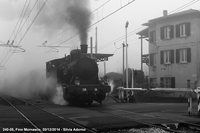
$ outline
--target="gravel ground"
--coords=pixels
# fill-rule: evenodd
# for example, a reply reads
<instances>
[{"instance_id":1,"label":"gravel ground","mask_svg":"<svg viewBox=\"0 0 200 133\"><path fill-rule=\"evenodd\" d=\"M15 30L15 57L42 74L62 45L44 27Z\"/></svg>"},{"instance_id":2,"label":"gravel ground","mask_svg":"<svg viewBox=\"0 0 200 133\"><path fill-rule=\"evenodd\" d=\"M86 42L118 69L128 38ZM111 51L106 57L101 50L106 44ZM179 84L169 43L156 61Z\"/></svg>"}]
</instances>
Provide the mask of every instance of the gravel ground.
<instances>
[{"instance_id":1,"label":"gravel ground","mask_svg":"<svg viewBox=\"0 0 200 133\"><path fill-rule=\"evenodd\" d=\"M162 129L156 128L143 128L137 129L131 128L133 129L127 129L129 130L126 129L113 131L103 132L100 133L171 133ZM180 131L180 133L199 133L199 131L189 130L191 129L186 128L182 128L178 131Z\"/></svg>"},{"instance_id":2,"label":"gravel ground","mask_svg":"<svg viewBox=\"0 0 200 133\"><path fill-rule=\"evenodd\" d=\"M114 131L102 132L100 133L170 133L168 132L158 128L145 128L135 129L134 128L127 130L128 129Z\"/></svg>"}]
</instances>

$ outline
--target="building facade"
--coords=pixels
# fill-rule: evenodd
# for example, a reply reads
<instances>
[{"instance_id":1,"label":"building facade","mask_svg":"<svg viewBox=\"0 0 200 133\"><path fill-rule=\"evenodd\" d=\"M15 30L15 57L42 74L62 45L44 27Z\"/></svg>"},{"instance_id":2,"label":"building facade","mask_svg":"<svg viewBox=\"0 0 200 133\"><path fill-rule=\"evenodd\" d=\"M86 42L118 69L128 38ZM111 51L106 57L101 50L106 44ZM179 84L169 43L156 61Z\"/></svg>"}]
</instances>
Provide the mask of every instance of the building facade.
<instances>
[{"instance_id":1,"label":"building facade","mask_svg":"<svg viewBox=\"0 0 200 133\"><path fill-rule=\"evenodd\" d=\"M157 87L174 88L187 88L189 83L191 88L195 88L195 87L200 85L199 81L200 75L200 33L200 11L191 9L186 11L185 11L174 14L168 15L166 9L163 13L163 16L158 18L153 19L142 25L148 26L148 28L144 30L147 31L147 35L149 42L149 75L150 81L153 85ZM140 35L142 36L142 31Z\"/></svg>"}]
</instances>

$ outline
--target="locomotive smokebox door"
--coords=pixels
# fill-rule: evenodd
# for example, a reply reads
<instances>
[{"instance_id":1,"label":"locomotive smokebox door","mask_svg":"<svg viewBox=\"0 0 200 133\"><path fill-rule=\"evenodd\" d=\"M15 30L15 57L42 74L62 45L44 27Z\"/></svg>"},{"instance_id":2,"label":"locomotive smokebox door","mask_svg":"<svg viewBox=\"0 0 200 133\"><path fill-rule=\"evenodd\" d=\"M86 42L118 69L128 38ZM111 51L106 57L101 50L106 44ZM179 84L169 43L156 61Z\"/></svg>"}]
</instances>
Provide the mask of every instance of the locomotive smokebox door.
<instances>
[{"instance_id":1,"label":"locomotive smokebox door","mask_svg":"<svg viewBox=\"0 0 200 133\"><path fill-rule=\"evenodd\" d=\"M79 49L74 49L76 50L72 50L70 53L71 58L71 62L77 60L81 57L81 50Z\"/></svg>"}]
</instances>

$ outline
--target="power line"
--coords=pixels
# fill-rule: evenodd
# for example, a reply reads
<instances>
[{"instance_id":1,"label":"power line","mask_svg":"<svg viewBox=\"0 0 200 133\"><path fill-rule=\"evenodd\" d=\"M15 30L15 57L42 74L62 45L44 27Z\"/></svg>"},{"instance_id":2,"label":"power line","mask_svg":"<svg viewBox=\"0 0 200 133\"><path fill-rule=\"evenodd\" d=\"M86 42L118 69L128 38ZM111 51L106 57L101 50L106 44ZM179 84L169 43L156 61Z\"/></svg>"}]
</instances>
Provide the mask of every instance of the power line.
<instances>
[{"instance_id":1,"label":"power line","mask_svg":"<svg viewBox=\"0 0 200 133\"><path fill-rule=\"evenodd\" d=\"M193 4L199 1L200 0L193 0L189 2L174 10L169 13L178 13L176 12L180 11L185 8L192 5Z\"/></svg>"},{"instance_id":2,"label":"power line","mask_svg":"<svg viewBox=\"0 0 200 133\"><path fill-rule=\"evenodd\" d=\"M191 1L176 9L170 12L171 13L175 12L173 13L175 13L189 6L190 6L195 3L199 1L200 0L193 0ZM107 47L112 45L113 42L118 42L119 41L124 39L125 37L125 36L121 36L121 37L113 41L112 40L111 42L104 45L100 47L99 46L99 50L101 50ZM131 35L126 36L129 37ZM143 30L145 29L144 27ZM142 28L141 26L140 28ZM135 33L134 31L133 33ZM138 29L139 29L139 28L138 27ZM117 40L118 41L116 41L116 40Z\"/></svg>"},{"instance_id":3,"label":"power line","mask_svg":"<svg viewBox=\"0 0 200 133\"><path fill-rule=\"evenodd\" d=\"M18 20L12 33L9 39L10 40L13 34L14 34L19 22L21 17L23 18L22 15L26 6L28 0L26 0L24 4L23 8L20 14L20 16ZM1 62L3 59L3 57L7 48L5 48L1 58ZM32 0L29 0L29 4L30 2ZM19 25L19 27L20 27L20 26Z\"/></svg>"},{"instance_id":4,"label":"power line","mask_svg":"<svg viewBox=\"0 0 200 133\"><path fill-rule=\"evenodd\" d=\"M99 50L101 50L107 47L112 45L114 41L115 42L118 42L124 39L125 37L125 35L122 36L104 45L100 47L99 46ZM139 27L141 28L138 28L128 33L127 37L128 37L134 34L139 30L144 27Z\"/></svg>"},{"instance_id":5,"label":"power line","mask_svg":"<svg viewBox=\"0 0 200 133\"><path fill-rule=\"evenodd\" d=\"M20 16L18 20L12 33L9 39L10 40L16 29L19 22L22 17L23 19L22 15L24 11L26 4L28 0L26 0L22 10ZM30 2L30 0L29 0L29 4ZM20 27L20 26L19 25L19 27Z\"/></svg>"},{"instance_id":6,"label":"power line","mask_svg":"<svg viewBox=\"0 0 200 133\"><path fill-rule=\"evenodd\" d=\"M125 7L134 2L136 0L132 0L132 1L119 8L113 12L103 18L98 21L94 23L85 29L88 29L94 25L95 25L100 22L114 14ZM59 44L58 45L58 46L70 40L79 34L80 33L77 33L75 34L69 38Z\"/></svg>"},{"instance_id":7,"label":"power line","mask_svg":"<svg viewBox=\"0 0 200 133\"><path fill-rule=\"evenodd\" d=\"M109 2L111 1L109 0L107 1L103 4L91 12L88 16L89 16L99 9L105 5ZM66 31L70 29L70 27L67 28L59 33L52 37L52 39L56 37Z\"/></svg>"},{"instance_id":8,"label":"power line","mask_svg":"<svg viewBox=\"0 0 200 133\"><path fill-rule=\"evenodd\" d=\"M23 16L21 19L21 23L20 24L18 28L17 33L14 37L13 41L15 41L15 40L19 33L22 29L27 21L35 6L38 1L39 0L36 1L28 16L24 22L22 26L21 26L23 19L22 19L23 17L24 18L25 15L27 10L28 10L28 8L30 4L31 0L29 0L29 2L23 15ZM14 50L7 59L6 61L7 63L7 61L15 51L17 49L15 48ZM3 64L1 63L5 60L9 53L8 53L1 62L0 64ZM22 41L22 38L21 39ZM18 45L17 44L17 46L18 46ZM4 64L5 64L5 63L4 62Z\"/></svg>"},{"instance_id":9,"label":"power line","mask_svg":"<svg viewBox=\"0 0 200 133\"><path fill-rule=\"evenodd\" d=\"M18 47L19 45L22 41L25 36L28 32L33 23L36 19L44 7L45 5L48 1L49 0L46 0L43 4L42 6L34 18L31 24L30 24L28 28L21 39L17 45ZM5 65L10 58L12 56L13 52L11 54L5 62L4 65ZM34 5L30 13L31 13L36 5L36 3L39 1L37 0ZM16 49L15 47L15 49L14 52ZM29 15L30 15L30 14L29 13Z\"/></svg>"}]
</instances>

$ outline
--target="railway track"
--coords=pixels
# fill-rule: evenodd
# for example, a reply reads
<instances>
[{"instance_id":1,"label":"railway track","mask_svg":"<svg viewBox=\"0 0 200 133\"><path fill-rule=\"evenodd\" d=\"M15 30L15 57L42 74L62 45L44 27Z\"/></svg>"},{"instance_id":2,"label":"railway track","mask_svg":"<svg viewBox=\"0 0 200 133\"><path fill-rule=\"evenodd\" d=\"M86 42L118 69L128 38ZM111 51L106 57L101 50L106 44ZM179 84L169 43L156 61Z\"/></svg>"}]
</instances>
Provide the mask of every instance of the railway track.
<instances>
[{"instance_id":1,"label":"railway track","mask_svg":"<svg viewBox=\"0 0 200 133\"><path fill-rule=\"evenodd\" d=\"M25 124L21 126L18 125L14 127L4 128L2 127L1 131L14 132L18 131L25 132L41 132L39 133L48 132L67 132L76 131L90 133L96 133L97 131L95 130L73 121L65 118L56 114L52 113L33 104L29 102L23 100L8 96L2 95L0 95L0 102L7 106L10 106L16 111L23 117L26 124Z\"/></svg>"},{"instance_id":2,"label":"railway track","mask_svg":"<svg viewBox=\"0 0 200 133\"><path fill-rule=\"evenodd\" d=\"M159 117L154 115L150 115L138 113L130 111L129 111L113 108L108 107L103 109L102 108L98 110L99 109L89 108L87 109L95 111L102 113L108 114L114 116L129 119L127 120L131 120L134 122L140 123L142 126L147 127L145 126L159 128L169 132L178 133L180 133L181 127L187 127L189 131L189 129L190 129L196 132L199 132L200 130L200 125L192 123L181 121L183 120L174 120L163 117Z\"/></svg>"},{"instance_id":3,"label":"railway track","mask_svg":"<svg viewBox=\"0 0 200 133\"><path fill-rule=\"evenodd\" d=\"M59 109L51 107L51 109L46 109L39 105L18 99L6 96L2 98L0 96L0 103L6 104L7 106L11 106L22 116L24 120L26 120L28 124L23 125L23 129L25 128L28 130L32 129L37 130L40 132L54 131L59 132L66 131L70 131L74 129L86 130L86 132L94 133L95 132L103 132L109 130L116 130L122 127L122 130L124 127L121 125L126 125L128 126L124 128L131 128L137 127L136 128L144 127L148 128L149 127L154 127L159 128L165 130L169 132L179 133L180 129L179 127L183 126L192 127L192 129L198 129L199 125L191 123L187 123L183 121L179 120L173 120L166 118L153 115L145 114L138 113L121 109L113 108L104 106L78 107L63 108L63 107ZM84 113L76 117L76 116L63 115L53 110L59 110L59 112L63 112L75 110L79 110L78 113L83 111L88 113L84 114ZM9 131L14 130L21 130L17 126L12 128L8 129ZM106 126L106 122L111 123L111 121L116 122ZM87 123L80 124L80 120L83 121L87 121ZM98 122L105 122L103 125ZM174 124L175 126L170 127ZM106 117L99 117L104 116ZM105 121L102 120L105 119Z\"/></svg>"}]
</instances>

